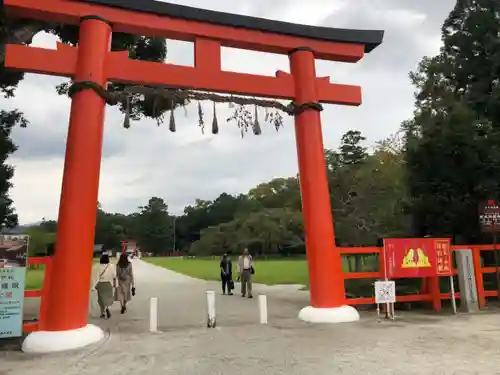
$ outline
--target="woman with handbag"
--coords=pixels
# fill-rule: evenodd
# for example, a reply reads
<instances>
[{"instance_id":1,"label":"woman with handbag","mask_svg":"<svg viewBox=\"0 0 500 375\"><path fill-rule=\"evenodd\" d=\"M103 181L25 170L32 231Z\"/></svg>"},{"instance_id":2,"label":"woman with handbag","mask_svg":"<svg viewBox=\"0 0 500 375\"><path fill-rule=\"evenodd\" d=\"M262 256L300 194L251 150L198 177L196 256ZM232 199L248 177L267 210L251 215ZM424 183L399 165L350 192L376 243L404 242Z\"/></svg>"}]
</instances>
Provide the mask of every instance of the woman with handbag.
<instances>
[{"instance_id":1,"label":"woman with handbag","mask_svg":"<svg viewBox=\"0 0 500 375\"><path fill-rule=\"evenodd\" d=\"M115 267L110 261L108 254L103 254L100 259L100 263L96 270L94 287L97 291L98 297L98 302L101 314L100 318L111 318L111 313L109 308L114 302L114 295L113 291L116 286L116 272Z\"/></svg>"},{"instance_id":2,"label":"woman with handbag","mask_svg":"<svg viewBox=\"0 0 500 375\"><path fill-rule=\"evenodd\" d=\"M222 290L223 294L226 294L226 288L227 286L227 291L229 295L233 295L232 291L234 288L234 283L232 277L232 263L227 253L225 253L220 263Z\"/></svg>"},{"instance_id":3,"label":"woman with handbag","mask_svg":"<svg viewBox=\"0 0 500 375\"><path fill-rule=\"evenodd\" d=\"M126 307L127 303L131 300L131 296L135 295L135 288L133 271L131 262L130 262L126 253L122 253L117 264L116 272L117 274L118 286L116 290L116 300L120 301L121 307L121 314L124 314L126 311Z\"/></svg>"}]
</instances>

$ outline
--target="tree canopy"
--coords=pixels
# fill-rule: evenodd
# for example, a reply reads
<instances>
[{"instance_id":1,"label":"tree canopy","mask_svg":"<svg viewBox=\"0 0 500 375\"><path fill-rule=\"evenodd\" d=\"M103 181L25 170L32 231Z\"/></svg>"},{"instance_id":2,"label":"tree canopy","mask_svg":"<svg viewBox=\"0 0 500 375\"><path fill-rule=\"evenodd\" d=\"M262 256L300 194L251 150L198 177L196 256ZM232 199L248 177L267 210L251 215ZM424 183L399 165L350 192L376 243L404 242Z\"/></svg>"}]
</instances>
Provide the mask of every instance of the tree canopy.
<instances>
[{"instance_id":1,"label":"tree canopy","mask_svg":"<svg viewBox=\"0 0 500 375\"><path fill-rule=\"evenodd\" d=\"M99 204L98 208L95 243L104 245L105 249L119 249L121 240L134 240L145 251L155 254L162 254L176 250L195 255L208 255L239 251L244 247L261 256L287 256L305 253L303 222L301 210L298 176L277 178L252 188L245 194L233 195L223 193L213 200L197 200L191 205L186 206L182 215L176 216L169 212L167 203L161 198L153 197L135 212L127 215L105 212ZM352 164L352 152L347 158L342 144L338 150L326 150L329 182L331 187L332 209L336 224L339 244L356 245L376 245L380 237L390 235L404 235L409 231L407 216L402 209L408 199L404 178L404 159L401 150L395 151L386 146L376 146L375 151L369 154L361 144L363 138L359 132L351 131L348 135L357 135L350 143L351 149L362 150L356 157L357 162ZM52 221L43 221L34 233L54 231L55 226ZM392 143L389 138L385 145Z\"/></svg>"},{"instance_id":2,"label":"tree canopy","mask_svg":"<svg viewBox=\"0 0 500 375\"><path fill-rule=\"evenodd\" d=\"M499 2L490 0L458 0L454 8L444 23L442 30L443 47L437 56L423 59L418 68L410 77L417 89L415 116L404 125L407 139L405 156L407 163L409 188L412 199L411 210L413 215L414 233L418 235L430 234L451 236L458 242L478 241L481 237L478 224L477 204L481 200L498 198L500 185L498 178L500 163L500 86L498 80L500 65L500 45L497 40L500 31Z\"/></svg>"}]
</instances>

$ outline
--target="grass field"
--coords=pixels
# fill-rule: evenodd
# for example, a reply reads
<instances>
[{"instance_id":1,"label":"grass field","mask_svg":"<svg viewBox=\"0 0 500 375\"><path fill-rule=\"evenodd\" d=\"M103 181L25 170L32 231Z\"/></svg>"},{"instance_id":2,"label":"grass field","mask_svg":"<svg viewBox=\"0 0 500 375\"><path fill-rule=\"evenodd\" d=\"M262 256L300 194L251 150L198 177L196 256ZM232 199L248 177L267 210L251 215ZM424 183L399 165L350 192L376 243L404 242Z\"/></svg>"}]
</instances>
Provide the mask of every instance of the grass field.
<instances>
[{"instance_id":1,"label":"grass field","mask_svg":"<svg viewBox=\"0 0 500 375\"><path fill-rule=\"evenodd\" d=\"M37 290L42 288L44 276L44 266L39 264L38 268L28 268L26 278L25 290ZM98 259L94 259L94 263L98 263Z\"/></svg>"},{"instance_id":2,"label":"grass field","mask_svg":"<svg viewBox=\"0 0 500 375\"><path fill-rule=\"evenodd\" d=\"M29 269L27 270L26 279L25 289L28 290L34 290L41 289L43 282L44 274L44 270L43 266L40 266L40 268L33 269Z\"/></svg>"},{"instance_id":3,"label":"grass field","mask_svg":"<svg viewBox=\"0 0 500 375\"><path fill-rule=\"evenodd\" d=\"M266 261L255 261L255 269L254 282L268 285L287 284L295 284L308 285L308 277L307 264L305 260L268 260ZM142 258L147 262L190 276L201 279L210 280L220 280L220 267L219 269L220 260L193 259L171 258ZM233 271L236 275L236 267L233 260Z\"/></svg>"}]
</instances>

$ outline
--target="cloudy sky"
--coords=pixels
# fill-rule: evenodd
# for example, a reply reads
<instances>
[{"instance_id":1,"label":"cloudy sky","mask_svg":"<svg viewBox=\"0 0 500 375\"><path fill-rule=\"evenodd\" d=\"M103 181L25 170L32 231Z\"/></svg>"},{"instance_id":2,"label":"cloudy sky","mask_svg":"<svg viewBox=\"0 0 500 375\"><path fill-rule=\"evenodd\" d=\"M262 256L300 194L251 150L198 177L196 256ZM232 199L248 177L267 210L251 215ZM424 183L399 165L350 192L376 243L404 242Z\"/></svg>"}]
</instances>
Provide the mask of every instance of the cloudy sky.
<instances>
[{"instance_id":1,"label":"cloudy sky","mask_svg":"<svg viewBox=\"0 0 500 375\"><path fill-rule=\"evenodd\" d=\"M105 210L125 213L134 211L152 196L164 197L172 212L179 213L197 198L212 199L224 191L231 193L246 192L257 184L279 176L289 176L298 172L292 119L286 119L285 128L277 132L269 125L263 127L263 135L258 137L249 134L242 140L235 125L222 122L220 134L213 136L209 131L203 136L197 126L196 108L189 107L187 115L177 110L177 133L170 133L167 126L157 127L153 121L136 121L128 131L122 127L123 116L113 108L107 109L99 199ZM210 0L179 0L170 2L216 10L306 24L345 28L387 30L384 43L357 65L317 61L318 76L330 76L333 82L362 85L364 104L358 108L327 106L322 116L325 147L336 148L343 133L350 129L358 129L368 138L367 146L398 130L402 121L410 117L413 109L413 88L408 81L408 72L414 69L422 56L436 54L440 46L440 26L454 4L454 0L288 0ZM1 101L2 109L20 108L32 122L28 129L15 129L14 138L20 149L9 161L16 169L12 194L22 224L34 222L43 218L57 218L66 137L69 114L69 100L56 94L54 86L64 80L51 77L28 75L19 87L15 100ZM287 58L283 56L223 49L223 70L273 75L275 70L289 71ZM169 62L185 65L193 65L193 49L191 44L169 41ZM37 35L34 45L55 49L56 39L47 35ZM230 112L222 105L218 110L220 120ZM205 110L210 118L210 104L205 104Z\"/></svg>"}]
</instances>

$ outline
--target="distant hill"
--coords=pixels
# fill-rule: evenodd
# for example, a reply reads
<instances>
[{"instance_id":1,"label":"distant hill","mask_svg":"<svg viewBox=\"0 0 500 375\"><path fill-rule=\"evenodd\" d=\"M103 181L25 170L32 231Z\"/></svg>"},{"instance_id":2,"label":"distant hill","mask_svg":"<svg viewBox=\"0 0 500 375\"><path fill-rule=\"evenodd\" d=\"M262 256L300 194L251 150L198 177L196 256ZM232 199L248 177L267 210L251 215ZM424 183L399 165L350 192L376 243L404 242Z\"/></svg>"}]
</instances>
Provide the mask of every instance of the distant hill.
<instances>
[{"instance_id":1,"label":"distant hill","mask_svg":"<svg viewBox=\"0 0 500 375\"><path fill-rule=\"evenodd\" d=\"M40 225L41 222L35 222L37 223L33 223L21 225L13 229L4 229L2 232L2 233L7 234L19 234L23 233L28 229L32 227Z\"/></svg>"}]
</instances>

